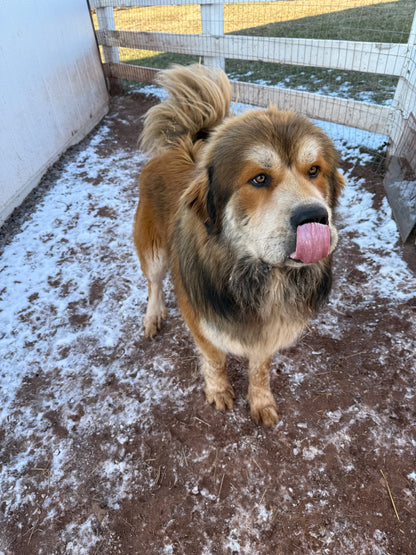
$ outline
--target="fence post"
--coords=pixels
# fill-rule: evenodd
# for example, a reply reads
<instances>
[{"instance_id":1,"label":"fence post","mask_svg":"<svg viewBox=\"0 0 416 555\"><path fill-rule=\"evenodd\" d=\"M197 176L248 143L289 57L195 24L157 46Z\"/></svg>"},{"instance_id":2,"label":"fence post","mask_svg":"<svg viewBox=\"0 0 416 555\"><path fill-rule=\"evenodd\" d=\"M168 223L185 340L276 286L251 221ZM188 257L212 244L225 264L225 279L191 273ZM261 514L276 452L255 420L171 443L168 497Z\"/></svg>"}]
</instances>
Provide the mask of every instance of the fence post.
<instances>
[{"instance_id":1,"label":"fence post","mask_svg":"<svg viewBox=\"0 0 416 555\"><path fill-rule=\"evenodd\" d=\"M398 149L401 139L406 127L406 123L410 115L415 112L416 98L416 84L415 80L416 76L415 68L416 42L416 8L408 40L407 56L403 62L402 70L394 96L392 104L393 109L399 112L401 122L395 125L391 133L392 146L389 149L389 156L399 155Z\"/></svg>"},{"instance_id":2,"label":"fence post","mask_svg":"<svg viewBox=\"0 0 416 555\"><path fill-rule=\"evenodd\" d=\"M216 3L202 4L200 5L202 34L213 36L222 36L224 33L224 23L223 2ZM218 67L224 70L225 68L225 58L218 56L204 56L204 62L207 66Z\"/></svg>"},{"instance_id":3,"label":"fence post","mask_svg":"<svg viewBox=\"0 0 416 555\"><path fill-rule=\"evenodd\" d=\"M385 190L402 238L404 242L409 239L416 227L416 112L416 8L408 40L407 51L393 101L395 116L390 133L390 143L387 153L387 169L384 181Z\"/></svg>"},{"instance_id":4,"label":"fence post","mask_svg":"<svg viewBox=\"0 0 416 555\"><path fill-rule=\"evenodd\" d=\"M99 29L104 31L109 30L115 30L115 22L113 8L111 7L104 8L96 8L97 21ZM118 48L116 47L103 46L102 48L105 63L120 63ZM122 88L122 82L120 79L108 78L110 94L116 94L120 92Z\"/></svg>"}]
</instances>

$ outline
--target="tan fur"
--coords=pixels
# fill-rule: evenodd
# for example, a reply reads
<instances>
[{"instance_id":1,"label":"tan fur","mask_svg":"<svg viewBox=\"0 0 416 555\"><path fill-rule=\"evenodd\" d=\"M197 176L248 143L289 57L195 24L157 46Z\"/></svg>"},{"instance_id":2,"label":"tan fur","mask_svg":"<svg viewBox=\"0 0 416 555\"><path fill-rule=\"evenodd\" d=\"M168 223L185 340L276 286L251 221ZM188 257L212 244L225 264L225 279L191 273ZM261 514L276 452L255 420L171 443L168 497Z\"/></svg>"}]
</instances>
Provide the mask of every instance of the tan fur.
<instances>
[{"instance_id":1,"label":"tan fur","mask_svg":"<svg viewBox=\"0 0 416 555\"><path fill-rule=\"evenodd\" d=\"M174 65L172 68L159 73L156 82L168 92L168 98L160 104L150 109L145 117L144 131L141 136L141 147L149 156L157 156L177 145L179 137L193 137L202 130L208 130L214 127L224 119L228 114L231 98L230 86L226 75L221 71L201 65L192 65L192 71L183 71L183 67Z\"/></svg>"},{"instance_id":2,"label":"tan fur","mask_svg":"<svg viewBox=\"0 0 416 555\"><path fill-rule=\"evenodd\" d=\"M230 87L224 72L196 65L188 67L177 66L160 74L159 82L168 90L168 99L151 109L146 116L142 140L143 149L154 156L144 168L140 177L140 199L135 219L134 238L143 271L149 283L149 304L143 323L146 336L153 337L166 316L161 281L170 267L179 307L199 350L207 400L221 410L232 409L234 393L225 368L226 353L248 358L249 387L248 394L252 419L269 427L278 421L276 406L269 384L269 370L273 353L291 344L302 332L310 315L326 300L331 284L331 255L315 263L306 265L289 257L297 243L293 220L297 213L312 206L326 212L331 238L331 254L337 244L337 236L332 213L344 182L336 168L337 156L330 139L308 120L291 112L282 112L273 107L263 111L250 111L237 116L229 116ZM267 183L260 187L252 178L266 175ZM309 171L319 165L319 175L311 179Z\"/></svg>"}]
</instances>

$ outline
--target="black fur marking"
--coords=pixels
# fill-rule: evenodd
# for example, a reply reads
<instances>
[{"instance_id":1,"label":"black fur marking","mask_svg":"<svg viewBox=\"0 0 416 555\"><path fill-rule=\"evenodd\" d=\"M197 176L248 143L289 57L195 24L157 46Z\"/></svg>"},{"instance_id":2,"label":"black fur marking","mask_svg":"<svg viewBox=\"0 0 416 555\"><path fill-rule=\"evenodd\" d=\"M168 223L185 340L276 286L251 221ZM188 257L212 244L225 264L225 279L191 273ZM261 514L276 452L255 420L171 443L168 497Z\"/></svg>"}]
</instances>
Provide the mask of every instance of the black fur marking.
<instances>
[{"instance_id":1,"label":"black fur marking","mask_svg":"<svg viewBox=\"0 0 416 555\"><path fill-rule=\"evenodd\" d=\"M193 238L184 243L179 255L179 267L183 284L192 305L203 313L208 320L222 318L229 322L249 323L260 318L262 303L269 290L269 281L271 273L271 267L263 261L245 257L233 262L232 255L223 258L213 267L206 264L192 244Z\"/></svg>"},{"instance_id":2,"label":"black fur marking","mask_svg":"<svg viewBox=\"0 0 416 555\"><path fill-rule=\"evenodd\" d=\"M226 319L233 319L233 316L236 312L236 307L233 299L222 285L224 282L224 267L218 267L214 269L208 267L200 256L195 244L193 244L194 238L184 238L179 254L179 268L183 284L192 306L200 311L209 319L215 318L219 316Z\"/></svg>"},{"instance_id":3,"label":"black fur marking","mask_svg":"<svg viewBox=\"0 0 416 555\"><path fill-rule=\"evenodd\" d=\"M193 140L194 143L199 140L201 140L205 141L209 138L210 132L210 130L200 129L196 134Z\"/></svg>"},{"instance_id":4,"label":"black fur marking","mask_svg":"<svg viewBox=\"0 0 416 555\"><path fill-rule=\"evenodd\" d=\"M234 320L237 315L237 308L231 295L227 294L229 291L217 287L217 284L212 279L212 273L206 268L202 268L200 287L201 301L205 303L209 313L218 315L228 320Z\"/></svg>"},{"instance_id":5,"label":"black fur marking","mask_svg":"<svg viewBox=\"0 0 416 555\"><path fill-rule=\"evenodd\" d=\"M327 302L332 286L332 278L331 261L327 259L322 268L317 268L312 265L294 269L290 269L288 275L288 285L286 299L286 303L296 305L299 312L303 312L309 317L311 313L315 313Z\"/></svg>"},{"instance_id":6,"label":"black fur marking","mask_svg":"<svg viewBox=\"0 0 416 555\"><path fill-rule=\"evenodd\" d=\"M239 259L233 268L230 276L228 285L234 298L236 306L241 310L237 311L247 315L255 316L260 310L263 302L269 288L270 274L271 267L261 260L254 259L247 256Z\"/></svg>"},{"instance_id":7,"label":"black fur marking","mask_svg":"<svg viewBox=\"0 0 416 555\"><path fill-rule=\"evenodd\" d=\"M327 301L332 288L332 281L333 283L332 275L331 266L327 265L321 275L321 278L316 287L315 291L310 300L310 308L314 311L318 311Z\"/></svg>"}]
</instances>

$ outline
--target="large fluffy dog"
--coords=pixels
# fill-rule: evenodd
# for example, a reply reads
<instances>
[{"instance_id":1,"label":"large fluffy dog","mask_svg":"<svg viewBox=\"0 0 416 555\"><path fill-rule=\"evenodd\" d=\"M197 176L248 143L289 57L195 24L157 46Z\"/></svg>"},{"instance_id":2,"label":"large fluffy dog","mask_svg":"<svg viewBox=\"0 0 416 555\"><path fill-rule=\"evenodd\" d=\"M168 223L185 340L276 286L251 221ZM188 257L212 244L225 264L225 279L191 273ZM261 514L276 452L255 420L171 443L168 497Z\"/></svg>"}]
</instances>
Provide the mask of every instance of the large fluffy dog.
<instances>
[{"instance_id":1,"label":"large fluffy dog","mask_svg":"<svg viewBox=\"0 0 416 555\"><path fill-rule=\"evenodd\" d=\"M199 349L207 400L221 410L232 408L234 395L225 367L226 353L248 358L249 379L248 398L253 419L258 423L273 425L278 421L275 401L269 387L269 370L273 353L291 344L304 329L308 319L326 301L331 285L331 256L337 242L337 233L333 223L333 210L345 181L337 170L337 155L332 143L325 133L304 117L272 106L264 111L256 110L233 116L229 115L230 85L223 71L208 69L200 64L186 67L176 66L160 73L159 82L168 92L168 98L147 112L141 141L142 147L152 157L140 175L140 198L135 220L134 237L143 272L148 280L149 298L144 323L145 336L154 337L166 315L162 287L163 276L170 268L179 307Z\"/></svg>"}]
</instances>

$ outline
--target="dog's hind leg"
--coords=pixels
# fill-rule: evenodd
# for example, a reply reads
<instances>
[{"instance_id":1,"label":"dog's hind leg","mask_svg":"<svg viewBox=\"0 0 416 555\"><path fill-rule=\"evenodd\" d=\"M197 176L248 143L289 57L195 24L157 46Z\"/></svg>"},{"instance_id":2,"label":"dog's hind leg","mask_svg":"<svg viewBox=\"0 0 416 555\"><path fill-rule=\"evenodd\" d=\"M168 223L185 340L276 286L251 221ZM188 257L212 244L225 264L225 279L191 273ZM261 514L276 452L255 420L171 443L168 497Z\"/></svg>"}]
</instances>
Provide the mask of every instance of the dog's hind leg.
<instances>
[{"instance_id":1,"label":"dog's hind leg","mask_svg":"<svg viewBox=\"0 0 416 555\"><path fill-rule=\"evenodd\" d=\"M135 216L133 235L134 241L140 262L141 270L147 279L148 285L148 302L146 312L143 321L144 333L146 337L152 338L160 328L163 320L166 318L166 310L164 301L163 286L163 281L168 269L168 256L162 231L157 225L157 220L154 215L144 193L140 201Z\"/></svg>"},{"instance_id":2,"label":"dog's hind leg","mask_svg":"<svg viewBox=\"0 0 416 555\"><path fill-rule=\"evenodd\" d=\"M163 280L166 274L168 266L168 260L167 253L162 249L157 249L153 248L152 250L140 257L142 269L148 281L148 302L146 312L143 321L144 332L146 337L153 338L160 328L163 321L167 315L164 301L163 284Z\"/></svg>"},{"instance_id":3,"label":"dog's hind leg","mask_svg":"<svg viewBox=\"0 0 416 555\"><path fill-rule=\"evenodd\" d=\"M262 424L266 426L272 426L278 423L277 405L270 389L270 371L271 359L260 361L253 359L249 359L249 377L248 400L250 404L251 415L254 421L258 424Z\"/></svg>"}]
</instances>

